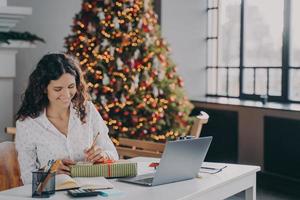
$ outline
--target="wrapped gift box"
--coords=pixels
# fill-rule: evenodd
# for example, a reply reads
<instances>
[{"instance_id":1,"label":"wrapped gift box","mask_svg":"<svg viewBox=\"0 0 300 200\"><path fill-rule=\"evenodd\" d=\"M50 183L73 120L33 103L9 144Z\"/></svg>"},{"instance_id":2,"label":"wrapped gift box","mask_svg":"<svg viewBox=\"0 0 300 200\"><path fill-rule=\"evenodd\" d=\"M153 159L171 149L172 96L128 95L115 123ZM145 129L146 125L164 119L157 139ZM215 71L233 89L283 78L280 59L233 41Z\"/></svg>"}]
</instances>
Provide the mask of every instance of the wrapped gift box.
<instances>
[{"instance_id":1,"label":"wrapped gift box","mask_svg":"<svg viewBox=\"0 0 300 200\"><path fill-rule=\"evenodd\" d=\"M114 177L121 177L136 176L137 174L137 163L135 162L121 161L122 160L111 163L102 164L86 165L74 165L70 166L71 172L71 176L74 177L95 177L100 176L113 178Z\"/></svg>"}]
</instances>

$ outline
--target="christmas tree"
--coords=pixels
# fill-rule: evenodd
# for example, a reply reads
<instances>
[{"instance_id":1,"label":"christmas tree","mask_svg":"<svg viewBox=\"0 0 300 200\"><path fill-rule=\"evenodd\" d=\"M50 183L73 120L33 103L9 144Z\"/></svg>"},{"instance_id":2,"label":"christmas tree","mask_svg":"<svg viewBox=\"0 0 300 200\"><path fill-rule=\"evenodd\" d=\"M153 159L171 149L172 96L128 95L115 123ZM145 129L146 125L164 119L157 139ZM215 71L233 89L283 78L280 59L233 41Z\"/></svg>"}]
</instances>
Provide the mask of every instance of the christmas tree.
<instances>
[{"instance_id":1,"label":"christmas tree","mask_svg":"<svg viewBox=\"0 0 300 200\"><path fill-rule=\"evenodd\" d=\"M176 67L169 57L169 50L168 46L161 36L156 14L154 13L151 1L143 0L83 0L81 11L75 16L72 28L72 33L65 40L68 53L75 55L79 60L88 84L92 100L110 129L110 135L114 138L122 137L160 141L171 140L188 133L191 120L189 114L193 106L188 100L183 90L183 80L176 74Z\"/></svg>"}]
</instances>

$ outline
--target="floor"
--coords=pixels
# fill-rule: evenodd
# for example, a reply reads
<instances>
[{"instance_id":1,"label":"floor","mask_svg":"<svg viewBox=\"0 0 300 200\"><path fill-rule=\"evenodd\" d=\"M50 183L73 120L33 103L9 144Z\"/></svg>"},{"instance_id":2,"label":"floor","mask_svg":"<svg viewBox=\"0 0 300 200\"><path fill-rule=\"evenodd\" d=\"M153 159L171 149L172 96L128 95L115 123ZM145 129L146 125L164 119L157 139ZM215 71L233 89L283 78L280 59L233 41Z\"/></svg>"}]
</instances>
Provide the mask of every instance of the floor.
<instances>
[{"instance_id":1,"label":"floor","mask_svg":"<svg viewBox=\"0 0 300 200\"><path fill-rule=\"evenodd\" d=\"M279 177L269 175L265 174L258 174L257 179L257 200L299 200L300 198L300 182L290 181L291 180L282 179ZM245 194L246 193L242 192L240 193L227 199L228 200L244 200L245 198Z\"/></svg>"},{"instance_id":2,"label":"floor","mask_svg":"<svg viewBox=\"0 0 300 200\"><path fill-rule=\"evenodd\" d=\"M257 200L299 200L300 198L299 196L291 194L284 193L276 191L269 190L258 188L257 189ZM245 195L244 192L242 192L232 197L226 199L229 200L243 200L245 199Z\"/></svg>"}]
</instances>

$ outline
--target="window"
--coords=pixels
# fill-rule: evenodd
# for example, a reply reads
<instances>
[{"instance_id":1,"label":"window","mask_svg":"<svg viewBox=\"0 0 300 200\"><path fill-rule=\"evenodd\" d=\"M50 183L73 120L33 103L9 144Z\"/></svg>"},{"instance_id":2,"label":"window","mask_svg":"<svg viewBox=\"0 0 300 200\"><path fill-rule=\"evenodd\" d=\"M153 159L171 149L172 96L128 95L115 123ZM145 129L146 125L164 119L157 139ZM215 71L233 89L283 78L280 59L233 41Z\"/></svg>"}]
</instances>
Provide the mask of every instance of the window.
<instances>
[{"instance_id":1,"label":"window","mask_svg":"<svg viewBox=\"0 0 300 200\"><path fill-rule=\"evenodd\" d=\"M297 20L300 16L297 11L300 9L300 1L294 0L208 0L208 10L207 61L207 96L226 97L233 97L242 99L259 100L268 99L268 101L281 102L295 102L300 103L300 25L297 26Z\"/></svg>"},{"instance_id":2,"label":"window","mask_svg":"<svg viewBox=\"0 0 300 200\"><path fill-rule=\"evenodd\" d=\"M298 0L292 0L290 8L291 10L291 26L290 31L291 29L290 40L290 67L289 72L288 74L290 78L288 83L290 87L289 88L289 99L293 100L294 101L300 101L300 28L299 24L297 20L300 16L300 13L296 10L299 10L300 6L300 1Z\"/></svg>"}]
</instances>

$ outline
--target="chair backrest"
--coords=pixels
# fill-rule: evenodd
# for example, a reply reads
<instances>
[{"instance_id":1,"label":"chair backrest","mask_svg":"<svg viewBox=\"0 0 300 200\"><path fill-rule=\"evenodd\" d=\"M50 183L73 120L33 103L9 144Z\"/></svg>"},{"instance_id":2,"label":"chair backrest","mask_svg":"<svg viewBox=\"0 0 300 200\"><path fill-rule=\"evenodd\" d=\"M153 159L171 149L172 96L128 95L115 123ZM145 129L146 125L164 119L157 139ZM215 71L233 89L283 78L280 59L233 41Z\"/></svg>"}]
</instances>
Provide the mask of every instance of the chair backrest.
<instances>
[{"instance_id":1,"label":"chair backrest","mask_svg":"<svg viewBox=\"0 0 300 200\"><path fill-rule=\"evenodd\" d=\"M134 139L123 138L119 138L119 145L116 147L120 158L128 158L140 156L147 157L161 157L163 151L165 146L165 143L159 143L155 142L138 140ZM198 138L200 135L203 124L205 124L208 122L209 116L208 114L202 111L201 110L200 114L196 117L190 132L190 135L196 137L194 138Z\"/></svg>"},{"instance_id":2,"label":"chair backrest","mask_svg":"<svg viewBox=\"0 0 300 200\"><path fill-rule=\"evenodd\" d=\"M5 133L12 135L15 135L16 133L16 127L5 127Z\"/></svg>"},{"instance_id":3,"label":"chair backrest","mask_svg":"<svg viewBox=\"0 0 300 200\"><path fill-rule=\"evenodd\" d=\"M159 143L155 142L138 140L125 138L119 138L119 146L116 147L120 158L128 158L141 156L146 157L161 157L162 153L164 149L165 145L164 143Z\"/></svg>"},{"instance_id":4,"label":"chair backrest","mask_svg":"<svg viewBox=\"0 0 300 200\"><path fill-rule=\"evenodd\" d=\"M12 139L14 140L15 139L16 131L16 127L5 127L5 133L10 134L8 135L12 135Z\"/></svg>"},{"instance_id":5,"label":"chair backrest","mask_svg":"<svg viewBox=\"0 0 300 200\"><path fill-rule=\"evenodd\" d=\"M196 118L191 129L190 134L190 135L196 137L194 138L198 138L200 135L203 125L208 123L209 115L205 112L203 111L202 110L198 116L196 116Z\"/></svg>"},{"instance_id":6,"label":"chair backrest","mask_svg":"<svg viewBox=\"0 0 300 200\"><path fill-rule=\"evenodd\" d=\"M0 191L23 185L23 184L20 177L20 173L19 164L17 158L17 153L15 149L15 145L14 142L7 141L5 142L0 143L0 181Z\"/></svg>"}]
</instances>

